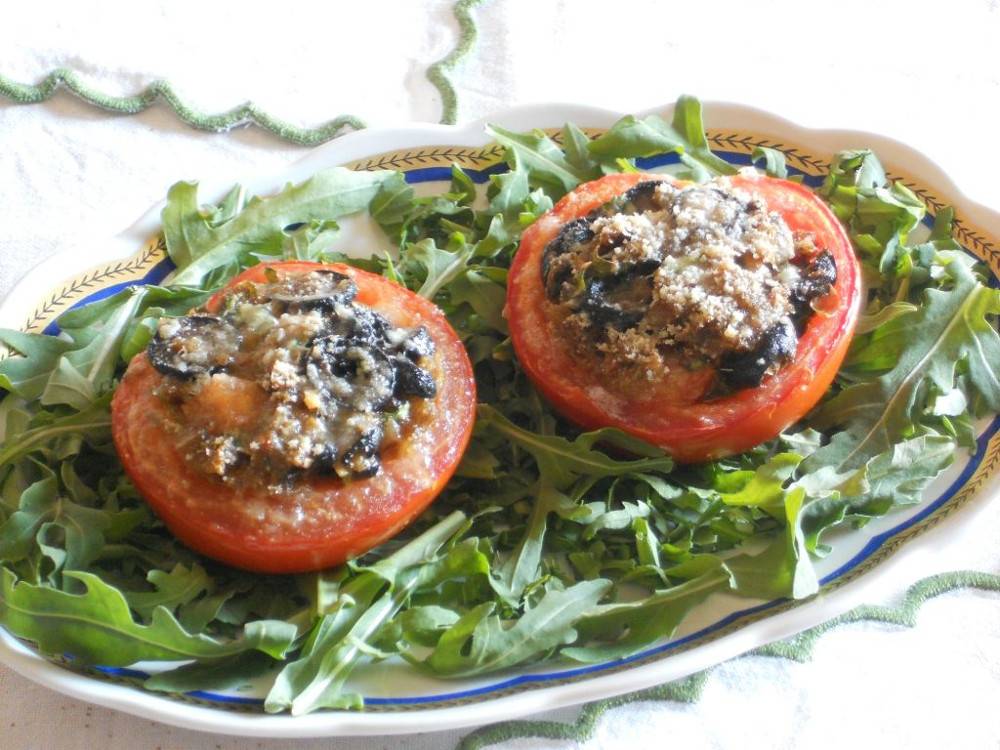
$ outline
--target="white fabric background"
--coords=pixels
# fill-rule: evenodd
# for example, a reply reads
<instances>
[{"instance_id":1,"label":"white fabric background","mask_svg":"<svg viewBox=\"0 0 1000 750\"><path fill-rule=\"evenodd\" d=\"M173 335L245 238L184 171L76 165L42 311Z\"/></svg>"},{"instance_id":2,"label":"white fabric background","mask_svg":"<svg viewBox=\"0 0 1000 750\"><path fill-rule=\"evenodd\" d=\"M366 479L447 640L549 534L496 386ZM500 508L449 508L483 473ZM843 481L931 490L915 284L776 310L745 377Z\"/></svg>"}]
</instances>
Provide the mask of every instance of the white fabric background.
<instances>
[{"instance_id":1,"label":"white fabric background","mask_svg":"<svg viewBox=\"0 0 1000 750\"><path fill-rule=\"evenodd\" d=\"M463 122L511 104L567 100L630 111L669 102L682 92L759 106L806 125L874 130L904 140L934 158L973 199L1000 206L1000 152L995 141L1000 111L1000 5L997 1L808 3L784 1L691 3L489 0L474 13L480 27L480 44L454 74ZM107 93L130 94L157 78L168 79L191 105L214 113L251 99L275 115L298 124L315 125L347 112L376 125L439 119L440 97L424 76L427 66L450 52L458 34L448 0L300 3L262 9L189 2L121 2L97 4L22 2L5 7L0 29L0 74L32 83L56 66L70 67ZM685 748L881 746L983 748L1000 746L1000 596L962 591L927 604L914 631L866 623L842 628L822 638L809 664L746 657L716 669L695 705L637 704L608 713L586 748L626 748L668 744ZM255 129L212 135L191 130L161 104L138 116L111 116L62 93L45 105L17 106L0 101L0 296L35 262L84 241L120 232L179 179L275 171L304 152ZM452 732L414 737L280 742L214 737L176 729L62 698L0 666L0 748L293 748L451 748L464 733ZM969 568L1000 573L1000 507L989 509L966 541L923 559L873 601L896 602L906 584L932 572ZM506 743L505 748L569 747L567 743L527 740ZM566 709L543 718L572 718L576 712Z\"/></svg>"}]
</instances>

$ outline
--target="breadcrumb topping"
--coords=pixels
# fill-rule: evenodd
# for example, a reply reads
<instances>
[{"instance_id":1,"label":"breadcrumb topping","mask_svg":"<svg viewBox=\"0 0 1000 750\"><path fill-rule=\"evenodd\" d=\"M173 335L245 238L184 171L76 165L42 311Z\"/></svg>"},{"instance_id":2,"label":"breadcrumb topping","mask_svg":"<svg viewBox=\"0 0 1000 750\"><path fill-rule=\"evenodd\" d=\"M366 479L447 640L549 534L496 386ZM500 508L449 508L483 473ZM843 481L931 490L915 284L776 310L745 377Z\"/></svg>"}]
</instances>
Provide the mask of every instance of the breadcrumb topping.
<instances>
[{"instance_id":1,"label":"breadcrumb topping","mask_svg":"<svg viewBox=\"0 0 1000 750\"><path fill-rule=\"evenodd\" d=\"M270 283L245 284L228 291L219 315L205 313L160 322L149 360L166 376L157 393L178 409L182 441L193 464L229 483L264 481L278 490L306 471L349 479L370 476L379 470L381 452L404 438L412 413L411 402L428 400L437 392L434 377L423 367L431 365L435 347L423 328L410 329L393 326L386 317L354 301L355 283L340 274L313 272L287 275Z\"/></svg>"},{"instance_id":2,"label":"breadcrumb topping","mask_svg":"<svg viewBox=\"0 0 1000 750\"><path fill-rule=\"evenodd\" d=\"M801 280L801 264L817 253L810 236L796 237L782 217L733 187L723 178L705 184L680 186L664 181L643 183L589 215L587 227L573 226L548 245L543 266L543 279L558 325L579 354L599 357L603 366L627 371L633 376L653 381L681 358L690 367L715 366L730 353L753 351L769 331L788 326L795 313L795 294Z\"/></svg>"}]
</instances>

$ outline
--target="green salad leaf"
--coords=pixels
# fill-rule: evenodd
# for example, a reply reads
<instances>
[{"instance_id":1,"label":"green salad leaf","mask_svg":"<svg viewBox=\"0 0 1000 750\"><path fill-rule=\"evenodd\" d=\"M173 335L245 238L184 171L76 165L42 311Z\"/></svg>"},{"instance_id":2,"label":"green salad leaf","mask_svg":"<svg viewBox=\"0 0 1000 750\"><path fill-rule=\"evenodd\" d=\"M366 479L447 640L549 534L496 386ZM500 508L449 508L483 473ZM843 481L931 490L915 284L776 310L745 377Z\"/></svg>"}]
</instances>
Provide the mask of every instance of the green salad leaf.
<instances>
[{"instance_id":1,"label":"green salad leaf","mask_svg":"<svg viewBox=\"0 0 1000 750\"><path fill-rule=\"evenodd\" d=\"M17 582L13 573L5 568L0 570L0 624L17 635L34 641L44 653L54 655L68 653L80 663L125 666L141 660L181 660L223 657L254 648L279 657L288 649L295 635L295 628L284 622L247 624L243 638L224 643L205 636L186 633L167 608L159 607L153 610L150 625L137 623L120 591L93 574L81 571L66 572L66 576L84 585L85 594L73 594L48 586Z\"/></svg>"},{"instance_id":2,"label":"green salad leaf","mask_svg":"<svg viewBox=\"0 0 1000 750\"><path fill-rule=\"evenodd\" d=\"M609 581L599 579L577 583L567 589L555 588L547 590L540 600L511 626L506 626L503 619L494 613L494 604L485 603L471 609L444 633L425 663L436 674L453 677L470 676L499 670L522 664L578 639L574 624L592 610L611 585Z\"/></svg>"},{"instance_id":3,"label":"green salad leaf","mask_svg":"<svg viewBox=\"0 0 1000 750\"><path fill-rule=\"evenodd\" d=\"M489 429L531 454L536 460L540 472L554 487L565 487L581 476L609 476L653 470L670 471L674 461L653 447L654 457L623 461L613 459L603 452L593 449L596 444L620 432L609 428L579 435L572 441L557 435L543 435L518 427L489 405L481 405L478 414L479 429Z\"/></svg>"},{"instance_id":4,"label":"green salad leaf","mask_svg":"<svg viewBox=\"0 0 1000 750\"><path fill-rule=\"evenodd\" d=\"M147 580L155 587L155 591L126 592L126 598L131 609L144 618L149 618L157 607L163 606L172 610L193 601L213 588L212 579L200 565L190 565L178 564L171 571L153 570L147 574Z\"/></svg>"},{"instance_id":5,"label":"green salad leaf","mask_svg":"<svg viewBox=\"0 0 1000 750\"><path fill-rule=\"evenodd\" d=\"M196 184L180 182L171 189L162 216L167 249L178 270L162 285L136 286L61 315L54 337L0 329L7 356L0 360L0 443L0 625L50 655L114 667L152 659L181 663L146 680L147 689L171 692L226 689L257 678L270 686L264 710L299 713L364 704L349 683L354 670L392 657L440 678L469 678L551 659L587 663L622 658L671 636L690 611L717 594L759 600L809 597L820 588L815 563L854 528L921 500L928 485L976 440L977 419L1000 410L1000 291L985 283L986 273L953 239L953 211L942 208L926 230L927 208L912 190L890 179L875 155L863 149L837 153L819 190L848 230L864 267L868 291L857 332L837 379L815 411L784 434L741 455L696 466L678 466L663 451L611 428L584 433L562 420L535 391L514 355L505 313L507 273L524 229L578 184L617 171L634 171L636 159L672 153L681 161L665 169L701 181L737 170L710 150L698 100L682 96L671 119L626 117L595 139L571 123L558 132L518 133L490 125L508 168L482 185L456 165L444 193L419 196L401 173L325 170L270 197L256 198L237 185L216 205L200 205ZM175 540L146 505L123 471L110 440L110 399L128 361L148 345L162 317L184 315L245 267L274 258L352 263L404 285L440 305L470 353L480 404L470 447L445 491L408 529L360 558L331 570L295 576L263 576L232 569L201 557ZM360 260L332 251L342 219L363 210L381 228L393 252ZM798 179L778 149L757 148L750 158L772 175Z\"/></svg>"},{"instance_id":6,"label":"green salad leaf","mask_svg":"<svg viewBox=\"0 0 1000 750\"><path fill-rule=\"evenodd\" d=\"M248 201L234 197L226 201L219 211L203 211L198 201L196 184L185 182L176 183L170 190L162 214L163 230L169 254L178 269L172 280L176 285L198 285L216 277L220 269L230 275L251 251L276 256L286 242L286 229L298 224L317 221L331 221L367 208L381 185L392 177L392 172L357 172L341 168L333 168L319 172L299 185L289 185L279 196L271 198L253 198ZM234 191L230 196L239 196L241 191Z\"/></svg>"},{"instance_id":7,"label":"green salad leaf","mask_svg":"<svg viewBox=\"0 0 1000 750\"><path fill-rule=\"evenodd\" d=\"M990 289L977 280L965 260L956 256L942 259L942 287L925 290L921 307L886 321L867 335L871 340L857 341L850 360L855 369L868 358L891 359L883 365L870 368L876 372L886 368L888 372L850 385L820 407L810 419L815 428L843 427L824 448L811 455L808 466L834 465L848 470L891 448L921 422L933 394L950 394L955 388L960 367L967 395L978 398L984 412L1000 410L1000 337L987 318L1000 312L1000 290Z\"/></svg>"},{"instance_id":8,"label":"green salad leaf","mask_svg":"<svg viewBox=\"0 0 1000 750\"><path fill-rule=\"evenodd\" d=\"M784 152L775 149L761 146L757 146L754 150L751 157L752 161L755 165L762 162L765 173L770 176L782 179L788 179L789 175Z\"/></svg>"},{"instance_id":9,"label":"green salad leaf","mask_svg":"<svg viewBox=\"0 0 1000 750\"><path fill-rule=\"evenodd\" d=\"M38 411L19 433L8 438L0 449L0 465L7 465L33 453L37 453L44 457L61 458L78 450L81 441L92 440L106 443L109 439L111 423L109 409L109 401L105 398L80 411L59 416L50 411Z\"/></svg>"},{"instance_id":10,"label":"green salad leaf","mask_svg":"<svg viewBox=\"0 0 1000 750\"><path fill-rule=\"evenodd\" d=\"M358 575L341 587L334 603L314 626L299 657L285 666L277 677L265 703L266 711L273 712L289 709L293 714L307 713L318 708L343 708L362 705L360 696L344 693L342 689L347 677L360 660L375 650L371 643L381 629L402 607L416 588L434 577L438 551L465 522L464 516L457 512L450 515L408 545Z\"/></svg>"},{"instance_id":11,"label":"green salad leaf","mask_svg":"<svg viewBox=\"0 0 1000 750\"><path fill-rule=\"evenodd\" d=\"M605 134L594 140L588 147L592 154L606 158L613 156L619 158L646 157L668 152L677 152L683 163L693 169L695 178L702 181L712 176L735 174L738 170L710 150L703 123L701 103L693 97L681 96L676 103L672 122L668 123L657 115L651 115L641 120L633 116L625 116Z\"/></svg>"},{"instance_id":12,"label":"green salad leaf","mask_svg":"<svg viewBox=\"0 0 1000 750\"><path fill-rule=\"evenodd\" d=\"M729 570L720 559L713 558L703 572L675 586L655 592L640 601L595 606L576 623L580 634L579 641L590 645L568 647L562 650L562 656L581 662L601 662L625 657L662 638L669 637L692 608L701 603L713 593L729 589L733 583Z\"/></svg>"},{"instance_id":13,"label":"green salad leaf","mask_svg":"<svg viewBox=\"0 0 1000 750\"><path fill-rule=\"evenodd\" d=\"M8 357L0 362L0 388L26 399L36 399L40 397L46 385L64 353L73 347L73 342L51 336L27 333L6 329L0 329L0 341L19 356Z\"/></svg>"},{"instance_id":14,"label":"green salad leaf","mask_svg":"<svg viewBox=\"0 0 1000 750\"><path fill-rule=\"evenodd\" d=\"M814 555L829 551L819 543L821 534L828 529L849 520L859 527L873 518L884 515L894 508L919 502L925 487L954 461L956 445L953 439L947 436L929 434L900 442L868 461L865 466L851 472L839 473L832 467L827 466L804 476L796 483L815 499L804 508L800 521L806 536L807 549Z\"/></svg>"},{"instance_id":15,"label":"green salad leaf","mask_svg":"<svg viewBox=\"0 0 1000 750\"><path fill-rule=\"evenodd\" d=\"M584 182L600 175L585 156L585 152L579 147L583 144L581 131L573 130L569 136L574 149L568 156L551 138L541 131L525 134L519 134L491 124L486 130L497 142L506 148L516 172L517 165L522 165L536 184L550 188L550 194L558 197Z\"/></svg>"},{"instance_id":16,"label":"green salad leaf","mask_svg":"<svg viewBox=\"0 0 1000 750\"><path fill-rule=\"evenodd\" d=\"M69 570L83 570L96 559L105 543L104 531L112 524L107 512L74 502L59 495L56 474L43 468L43 477L26 488L21 494L18 509L10 515L0 528L0 546L4 560L15 563L30 556L36 542L41 546L49 536L57 535L61 538L63 550L57 566Z\"/></svg>"}]
</instances>

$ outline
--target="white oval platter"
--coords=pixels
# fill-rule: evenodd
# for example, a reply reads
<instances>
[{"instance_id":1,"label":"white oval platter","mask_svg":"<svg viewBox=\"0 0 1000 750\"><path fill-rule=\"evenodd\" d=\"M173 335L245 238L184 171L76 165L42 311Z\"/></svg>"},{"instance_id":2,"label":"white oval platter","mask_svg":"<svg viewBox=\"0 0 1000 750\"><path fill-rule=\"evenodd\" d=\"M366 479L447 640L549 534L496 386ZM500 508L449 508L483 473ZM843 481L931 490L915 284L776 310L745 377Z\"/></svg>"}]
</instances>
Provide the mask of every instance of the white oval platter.
<instances>
[{"instance_id":1,"label":"white oval platter","mask_svg":"<svg viewBox=\"0 0 1000 750\"><path fill-rule=\"evenodd\" d=\"M802 602L757 602L716 595L692 613L674 637L624 661L586 666L550 663L473 680L445 681L414 674L402 664L383 664L361 671L350 685L366 696L368 708L358 711L326 711L298 717L264 714L253 685L232 695L196 694L183 700L143 690L130 670L74 671L41 657L31 646L0 630L0 660L30 679L73 697L187 728L228 734L274 737L398 734L474 726L633 691L682 677L833 618L859 604L880 585L893 580L910 580L919 557L956 545L1000 487L1000 418L982 422L979 449L972 455L963 451L949 470L927 490L923 502L858 529L839 534L835 552L817 564L824 586L819 595ZM204 202L220 197L235 181L264 196L330 165L401 168L427 191L446 182L446 165L455 160L482 183L500 156L483 130L487 120L511 129L556 128L569 120L590 131L608 128L621 113L573 105L547 104L510 109L461 127L419 124L352 133L314 150L279 175L226 175L202 182L200 197ZM835 151L868 146L877 152L892 176L919 190L932 208L954 204L959 221L955 234L964 247L989 263L995 281L1000 272L1000 215L966 198L937 165L910 147L881 135L856 131L807 129L765 112L734 104L705 103L706 123L713 149L735 162L746 163L754 145L767 145L785 151L790 167L815 176ZM137 256L138 250L155 246L162 204L153 207L124 233L103 243L51 258L30 271L0 305L0 327L42 329L58 312L80 300L80 294L58 297L84 274ZM150 278L158 256L151 255L149 264L134 264L133 272L103 277L85 290L88 297L114 285ZM346 231L355 246L369 234L361 227ZM669 116L670 106L654 111Z\"/></svg>"}]
</instances>

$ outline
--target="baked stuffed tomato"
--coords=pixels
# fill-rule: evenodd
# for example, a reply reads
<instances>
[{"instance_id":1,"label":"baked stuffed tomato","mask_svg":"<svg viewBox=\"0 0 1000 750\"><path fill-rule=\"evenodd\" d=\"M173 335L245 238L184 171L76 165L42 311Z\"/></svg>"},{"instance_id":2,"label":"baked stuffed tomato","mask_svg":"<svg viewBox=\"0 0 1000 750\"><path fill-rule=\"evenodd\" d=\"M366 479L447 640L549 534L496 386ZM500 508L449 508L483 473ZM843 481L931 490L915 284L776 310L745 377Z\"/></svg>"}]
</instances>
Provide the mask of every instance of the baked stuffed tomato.
<instances>
[{"instance_id":1,"label":"baked stuffed tomato","mask_svg":"<svg viewBox=\"0 0 1000 750\"><path fill-rule=\"evenodd\" d=\"M340 264L284 262L255 266L236 277L204 306L186 317L162 320L149 347L131 361L112 402L113 438L124 468L150 506L179 540L207 556L244 569L276 574L321 569L355 557L397 533L428 505L451 477L469 440L475 412L475 389L471 365L461 341L433 303L382 277Z\"/></svg>"},{"instance_id":2,"label":"baked stuffed tomato","mask_svg":"<svg viewBox=\"0 0 1000 750\"><path fill-rule=\"evenodd\" d=\"M806 413L824 394L843 360L856 323L862 290L860 270L848 236L829 208L807 188L792 182L746 172L700 185L678 182L663 175L630 173L607 176L577 187L524 232L509 274L506 308L517 358L540 392L567 418L588 430L611 425L660 446L682 462L698 462L741 452L773 437Z\"/></svg>"}]
</instances>

